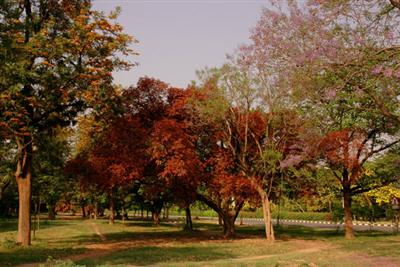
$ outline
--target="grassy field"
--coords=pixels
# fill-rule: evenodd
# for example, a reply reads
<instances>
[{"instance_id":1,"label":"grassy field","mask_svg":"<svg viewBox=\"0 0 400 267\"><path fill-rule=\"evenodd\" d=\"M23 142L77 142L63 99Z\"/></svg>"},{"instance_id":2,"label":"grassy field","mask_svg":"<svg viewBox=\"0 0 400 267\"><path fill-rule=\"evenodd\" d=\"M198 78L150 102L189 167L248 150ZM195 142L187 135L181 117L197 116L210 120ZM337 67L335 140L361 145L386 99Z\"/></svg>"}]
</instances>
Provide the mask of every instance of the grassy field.
<instances>
[{"instance_id":1,"label":"grassy field","mask_svg":"<svg viewBox=\"0 0 400 267\"><path fill-rule=\"evenodd\" d=\"M325 212L304 212L282 211L278 212L276 209L272 211L272 217L276 219L278 216L282 219L304 220L317 221L328 221L332 219L332 214ZM209 209L205 210L200 210L195 208L191 210L192 216L218 217L218 214L214 211ZM239 216L242 216L244 218L263 218L263 214L260 208L254 211L246 211L242 210ZM168 212L172 215L176 215L185 216L184 210L174 207Z\"/></svg>"},{"instance_id":2,"label":"grassy field","mask_svg":"<svg viewBox=\"0 0 400 267\"><path fill-rule=\"evenodd\" d=\"M24 249L14 245L16 220L0 220L0 266L57 266L141 266L145 265L160 266L400 266L400 237L378 232L360 232L355 240L347 241L342 238L342 234L332 230L314 229L297 226L288 226L277 229L277 241L272 245L263 240L263 229L252 226L238 226L235 240L226 240L221 237L219 226L209 222L195 221L196 232L188 233L183 231L180 222L169 222L155 228L150 222L140 221L132 221L110 225L101 220L59 220L42 223L31 247Z\"/></svg>"}]
</instances>

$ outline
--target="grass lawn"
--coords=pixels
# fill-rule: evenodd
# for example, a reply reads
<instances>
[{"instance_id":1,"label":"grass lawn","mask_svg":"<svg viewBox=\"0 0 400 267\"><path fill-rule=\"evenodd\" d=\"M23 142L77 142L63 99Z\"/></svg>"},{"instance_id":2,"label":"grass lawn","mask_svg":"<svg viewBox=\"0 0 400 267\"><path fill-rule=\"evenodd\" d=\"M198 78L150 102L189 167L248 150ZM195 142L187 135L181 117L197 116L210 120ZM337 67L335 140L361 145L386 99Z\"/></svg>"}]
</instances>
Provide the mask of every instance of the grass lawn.
<instances>
[{"instance_id":1,"label":"grass lawn","mask_svg":"<svg viewBox=\"0 0 400 267\"><path fill-rule=\"evenodd\" d=\"M22 264L26 266L36 266L40 263L49 266L125 266L129 265L140 266L146 265L167 266L400 266L400 237L378 232L369 232L359 233L356 239L350 241L344 240L341 233L326 229L314 229L298 226L287 226L276 229L277 241L271 245L263 239L263 229L256 226L238 226L235 240L223 240L218 225L208 222L195 221L196 232L190 233L183 232L181 223L172 222L163 224L159 227L155 227L149 222L131 221L109 225L104 220L59 220L42 223L30 247L25 249L15 246L13 242L16 234L16 220L0 220L0 266L12 266ZM63 259L57 261L48 259Z\"/></svg>"}]
</instances>

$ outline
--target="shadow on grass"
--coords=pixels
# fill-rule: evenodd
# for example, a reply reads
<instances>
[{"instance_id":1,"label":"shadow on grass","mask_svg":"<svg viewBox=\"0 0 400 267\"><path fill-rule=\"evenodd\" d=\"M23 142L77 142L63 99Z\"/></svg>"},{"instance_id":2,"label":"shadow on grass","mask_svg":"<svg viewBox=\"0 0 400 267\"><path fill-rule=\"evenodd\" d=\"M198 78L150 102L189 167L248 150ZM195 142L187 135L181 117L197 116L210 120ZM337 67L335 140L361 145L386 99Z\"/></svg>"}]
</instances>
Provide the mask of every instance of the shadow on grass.
<instances>
[{"instance_id":1,"label":"shadow on grass","mask_svg":"<svg viewBox=\"0 0 400 267\"><path fill-rule=\"evenodd\" d=\"M340 240L344 238L344 232L340 230L324 228L314 228L305 226L295 225L282 225L280 226L275 226L274 228L277 239L285 241L292 239L317 240L331 240L336 239ZM258 226L240 226L237 231L238 233L257 236L260 237L265 235L264 227ZM386 232L374 231L361 231L356 233L356 239L361 237L369 237L373 238L378 237L385 237L394 236L391 234Z\"/></svg>"},{"instance_id":2,"label":"shadow on grass","mask_svg":"<svg viewBox=\"0 0 400 267\"><path fill-rule=\"evenodd\" d=\"M123 225L129 227L148 227L150 228L157 227L152 221L148 221L136 220L135 221L131 221L119 222L120 225ZM181 226L179 225L183 222L177 221L169 221L167 222L161 222L159 226L166 227L174 227Z\"/></svg>"},{"instance_id":3,"label":"shadow on grass","mask_svg":"<svg viewBox=\"0 0 400 267\"><path fill-rule=\"evenodd\" d=\"M10 252L0 252L0 266L14 266L19 264L30 263L45 262L49 258L59 258L73 255L82 253L86 250L82 248L46 248L30 247L28 248L18 248L10 250Z\"/></svg>"},{"instance_id":4,"label":"shadow on grass","mask_svg":"<svg viewBox=\"0 0 400 267\"><path fill-rule=\"evenodd\" d=\"M0 219L0 233L6 232L17 231L18 227L18 223L17 219ZM54 227L71 225L71 223L65 222L61 220L42 220L44 221L40 221L40 229L45 229ZM36 222L32 221L32 229L35 225L36 227Z\"/></svg>"},{"instance_id":5,"label":"shadow on grass","mask_svg":"<svg viewBox=\"0 0 400 267\"><path fill-rule=\"evenodd\" d=\"M194 261L205 261L223 259L232 258L231 254L218 248L213 246L199 247L190 246L184 247L164 247L149 246L145 247L132 248L119 251L113 253L96 259L87 259L79 261L76 263L91 266L100 264L111 265L123 265L127 264L140 265L157 265L157 263L179 262Z\"/></svg>"}]
</instances>

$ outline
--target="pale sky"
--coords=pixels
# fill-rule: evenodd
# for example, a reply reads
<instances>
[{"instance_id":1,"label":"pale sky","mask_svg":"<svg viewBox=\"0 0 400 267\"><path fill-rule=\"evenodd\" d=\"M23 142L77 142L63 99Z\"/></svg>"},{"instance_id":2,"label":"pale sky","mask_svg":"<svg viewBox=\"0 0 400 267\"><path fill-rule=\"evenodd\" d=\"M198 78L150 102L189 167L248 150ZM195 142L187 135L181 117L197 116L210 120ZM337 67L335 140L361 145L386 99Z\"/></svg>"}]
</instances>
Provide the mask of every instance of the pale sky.
<instances>
[{"instance_id":1,"label":"pale sky","mask_svg":"<svg viewBox=\"0 0 400 267\"><path fill-rule=\"evenodd\" d=\"M185 87L196 78L195 71L206 67L220 66L226 60L226 54L232 53L240 44L248 42L250 30L256 23L267 0L93 0L94 9L108 11L118 6L122 7L122 12L118 20L128 34L132 35L140 42L132 47L141 55L133 59L140 64L128 72L122 72L114 74L115 82L127 86L131 84L135 85L139 77L147 75L167 82L172 86Z\"/></svg>"}]
</instances>

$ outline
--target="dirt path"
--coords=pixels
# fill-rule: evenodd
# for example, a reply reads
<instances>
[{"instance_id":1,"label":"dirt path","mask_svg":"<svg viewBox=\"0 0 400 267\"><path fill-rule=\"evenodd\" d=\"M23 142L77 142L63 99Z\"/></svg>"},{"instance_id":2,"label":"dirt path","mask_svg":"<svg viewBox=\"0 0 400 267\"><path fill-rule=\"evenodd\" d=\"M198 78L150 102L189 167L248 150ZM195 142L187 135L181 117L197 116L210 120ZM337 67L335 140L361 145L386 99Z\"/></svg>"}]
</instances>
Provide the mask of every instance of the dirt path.
<instances>
[{"instance_id":1,"label":"dirt path","mask_svg":"<svg viewBox=\"0 0 400 267\"><path fill-rule=\"evenodd\" d=\"M107 240L107 239L104 234L100 232L100 231L97 224L93 223L91 220L90 222L88 222L92 228L94 232L98 235L103 242Z\"/></svg>"}]
</instances>

